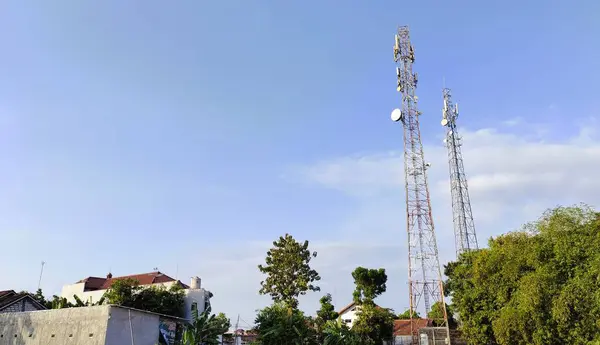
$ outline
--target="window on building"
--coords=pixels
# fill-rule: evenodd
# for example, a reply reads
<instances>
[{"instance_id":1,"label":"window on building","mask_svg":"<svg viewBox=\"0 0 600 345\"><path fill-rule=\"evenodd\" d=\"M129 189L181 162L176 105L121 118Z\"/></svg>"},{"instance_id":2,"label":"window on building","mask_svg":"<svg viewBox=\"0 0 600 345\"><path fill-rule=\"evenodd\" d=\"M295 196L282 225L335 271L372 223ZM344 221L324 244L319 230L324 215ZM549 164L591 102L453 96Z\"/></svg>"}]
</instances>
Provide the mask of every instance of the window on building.
<instances>
[{"instance_id":1,"label":"window on building","mask_svg":"<svg viewBox=\"0 0 600 345\"><path fill-rule=\"evenodd\" d=\"M344 322L347 323L351 323L352 320L350 319L345 319Z\"/></svg>"},{"instance_id":2,"label":"window on building","mask_svg":"<svg viewBox=\"0 0 600 345\"><path fill-rule=\"evenodd\" d=\"M196 311L198 309L197 306L197 302L193 302L191 306L191 311Z\"/></svg>"}]
</instances>

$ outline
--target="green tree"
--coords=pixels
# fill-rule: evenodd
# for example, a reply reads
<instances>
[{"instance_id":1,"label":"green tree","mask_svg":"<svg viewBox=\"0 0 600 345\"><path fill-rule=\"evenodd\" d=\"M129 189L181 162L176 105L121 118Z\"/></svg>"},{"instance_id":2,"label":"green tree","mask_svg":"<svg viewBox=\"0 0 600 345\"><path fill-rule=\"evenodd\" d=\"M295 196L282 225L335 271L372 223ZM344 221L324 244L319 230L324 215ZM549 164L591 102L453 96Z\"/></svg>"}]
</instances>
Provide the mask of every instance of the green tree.
<instances>
[{"instance_id":1,"label":"green tree","mask_svg":"<svg viewBox=\"0 0 600 345\"><path fill-rule=\"evenodd\" d=\"M66 298L55 295L53 295L51 300L48 300L46 306L50 309L58 309L69 308L73 307L73 303L72 305Z\"/></svg>"},{"instance_id":2,"label":"green tree","mask_svg":"<svg viewBox=\"0 0 600 345\"><path fill-rule=\"evenodd\" d=\"M153 286L141 289L133 296L132 307L137 309L146 310L162 314L182 317L184 314L184 300L185 296L183 288L179 284L175 284L168 288L161 286Z\"/></svg>"},{"instance_id":3,"label":"green tree","mask_svg":"<svg viewBox=\"0 0 600 345\"><path fill-rule=\"evenodd\" d=\"M297 309L283 302L278 302L259 311L255 320L256 328L258 335L258 342L263 345L317 345L316 333L309 318L305 317L304 313Z\"/></svg>"},{"instance_id":4,"label":"green tree","mask_svg":"<svg viewBox=\"0 0 600 345\"><path fill-rule=\"evenodd\" d=\"M315 325L318 336L318 340L321 344L324 339L323 331L326 323L329 321L336 320L339 315L335 310L334 305L330 302L332 302L332 298L330 294L327 294L320 299L320 303L321 307L317 312L317 316L315 319Z\"/></svg>"},{"instance_id":5,"label":"green tree","mask_svg":"<svg viewBox=\"0 0 600 345\"><path fill-rule=\"evenodd\" d=\"M265 265L258 265L260 272L267 275L266 279L261 282L260 294L269 294L275 302L283 302L293 307L297 307L298 302L297 300L300 295L305 295L307 291L318 291L321 289L312 283L320 280L319 274L313 269L311 269L310 264L311 259L317 256L316 252L311 253L308 248L309 242L299 243L290 234L285 234L285 236L281 236L278 240L273 242L273 247L268 252L265 261Z\"/></svg>"},{"instance_id":6,"label":"green tree","mask_svg":"<svg viewBox=\"0 0 600 345\"><path fill-rule=\"evenodd\" d=\"M355 290L353 294L353 298L354 302L360 305L365 304L373 304L373 300L382 293L386 291L387 276L384 268L376 269L369 269L361 267L357 267L352 273L352 277L354 278L355 286Z\"/></svg>"},{"instance_id":7,"label":"green tree","mask_svg":"<svg viewBox=\"0 0 600 345\"><path fill-rule=\"evenodd\" d=\"M225 314L221 312L222 313L217 314L215 318L215 321L219 326L220 335L225 333L231 328L231 324L230 320Z\"/></svg>"},{"instance_id":8,"label":"green tree","mask_svg":"<svg viewBox=\"0 0 600 345\"><path fill-rule=\"evenodd\" d=\"M182 345L218 345L219 343L218 337L227 331L229 327L229 320L222 313L217 316L211 313L211 308L209 305L203 312L199 314L197 309L193 311L192 320L191 324L187 327L183 333L182 341Z\"/></svg>"},{"instance_id":9,"label":"green tree","mask_svg":"<svg viewBox=\"0 0 600 345\"><path fill-rule=\"evenodd\" d=\"M410 319L410 309L408 309L403 312L403 313L397 315L397 319L403 320ZM413 318L421 318L420 314L419 313L415 311L413 315Z\"/></svg>"},{"instance_id":10,"label":"green tree","mask_svg":"<svg viewBox=\"0 0 600 345\"><path fill-rule=\"evenodd\" d=\"M376 306L373 300L386 291L387 276L384 268L376 269L369 269L361 267L357 267L352 273L355 283L355 290L352 297L359 307L358 317L351 330L356 333L363 345L379 345L386 341L390 341L393 337L393 327L395 315L389 310Z\"/></svg>"},{"instance_id":11,"label":"green tree","mask_svg":"<svg viewBox=\"0 0 600 345\"><path fill-rule=\"evenodd\" d=\"M444 310L440 302L436 302L431 306L431 310L428 314L428 319L433 320L434 326L442 326L443 323L439 321L444 319ZM455 318L452 306L446 304L446 312L448 320L448 327L451 329L457 329L457 322Z\"/></svg>"},{"instance_id":12,"label":"green tree","mask_svg":"<svg viewBox=\"0 0 600 345\"><path fill-rule=\"evenodd\" d=\"M359 338L357 334L347 327L345 323L340 319L335 320L330 320L326 322L324 329L324 335L322 343L324 345L362 345Z\"/></svg>"},{"instance_id":13,"label":"green tree","mask_svg":"<svg viewBox=\"0 0 600 345\"><path fill-rule=\"evenodd\" d=\"M455 310L460 317L462 333L471 344L551 345L560 344L587 345L600 339L600 246L600 214L586 206L573 207L560 207L548 211L537 221L525 225L521 230L503 235L489 241L489 248L467 253L457 261L447 265L445 272L447 277L446 290L451 296Z\"/></svg>"},{"instance_id":14,"label":"green tree","mask_svg":"<svg viewBox=\"0 0 600 345\"><path fill-rule=\"evenodd\" d=\"M39 303L47 308L49 308L49 301L47 301L43 294L42 289L38 289L35 294L32 295L33 298Z\"/></svg>"},{"instance_id":15,"label":"green tree","mask_svg":"<svg viewBox=\"0 0 600 345\"><path fill-rule=\"evenodd\" d=\"M317 312L317 318L323 321L323 323L328 321L337 319L339 315L335 310L334 305L330 302L332 302L332 298L331 294L327 294L320 299L320 303L321 307Z\"/></svg>"},{"instance_id":16,"label":"green tree","mask_svg":"<svg viewBox=\"0 0 600 345\"><path fill-rule=\"evenodd\" d=\"M361 307L357 318L352 327L352 331L356 333L361 342L362 345L379 345L393 339L393 331L395 315L387 309L381 308L371 304L364 304Z\"/></svg>"},{"instance_id":17,"label":"green tree","mask_svg":"<svg viewBox=\"0 0 600 345\"><path fill-rule=\"evenodd\" d=\"M128 278L126 279L120 279L113 282L111 286L104 294L105 299L107 300L108 304L112 304L117 305L128 307L134 307L135 295L142 289L139 285L139 281L134 279Z\"/></svg>"},{"instance_id":18,"label":"green tree","mask_svg":"<svg viewBox=\"0 0 600 345\"><path fill-rule=\"evenodd\" d=\"M140 287L138 281L133 279L116 280L103 296L108 303L163 314L180 317L184 316L184 293L183 289L179 284L175 284L168 288L161 286Z\"/></svg>"}]
</instances>

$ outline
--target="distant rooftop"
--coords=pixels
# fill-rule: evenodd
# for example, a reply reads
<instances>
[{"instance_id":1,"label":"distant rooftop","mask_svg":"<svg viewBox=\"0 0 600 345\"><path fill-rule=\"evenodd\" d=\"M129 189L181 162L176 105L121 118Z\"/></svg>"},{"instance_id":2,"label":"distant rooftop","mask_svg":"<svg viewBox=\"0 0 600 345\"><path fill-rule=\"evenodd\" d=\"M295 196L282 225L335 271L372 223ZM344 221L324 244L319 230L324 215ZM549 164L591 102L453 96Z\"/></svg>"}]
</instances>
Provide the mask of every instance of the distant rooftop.
<instances>
[{"instance_id":1,"label":"distant rooftop","mask_svg":"<svg viewBox=\"0 0 600 345\"><path fill-rule=\"evenodd\" d=\"M394 327L393 331L395 336L406 336L411 335L411 319L406 319L404 320L394 320ZM430 327L433 325L432 320L426 319L413 319L412 324L415 329L420 329L426 327Z\"/></svg>"},{"instance_id":2,"label":"distant rooftop","mask_svg":"<svg viewBox=\"0 0 600 345\"><path fill-rule=\"evenodd\" d=\"M78 283L85 283L84 287L84 291L105 290L110 288L115 281L127 279L132 279L138 281L140 285L148 285L172 282L177 282L184 288L188 290L189 286L159 271L154 272L117 277L113 277L110 273L104 278L98 277L88 277L77 282Z\"/></svg>"}]
</instances>

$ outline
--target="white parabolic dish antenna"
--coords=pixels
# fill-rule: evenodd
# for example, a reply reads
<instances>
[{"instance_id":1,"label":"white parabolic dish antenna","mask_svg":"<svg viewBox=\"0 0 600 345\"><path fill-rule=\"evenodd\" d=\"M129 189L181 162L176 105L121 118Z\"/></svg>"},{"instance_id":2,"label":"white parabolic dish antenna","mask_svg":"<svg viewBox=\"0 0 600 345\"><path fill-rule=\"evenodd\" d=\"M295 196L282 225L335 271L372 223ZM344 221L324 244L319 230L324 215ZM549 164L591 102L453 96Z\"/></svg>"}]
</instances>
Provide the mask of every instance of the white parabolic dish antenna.
<instances>
[{"instance_id":1,"label":"white parabolic dish antenna","mask_svg":"<svg viewBox=\"0 0 600 345\"><path fill-rule=\"evenodd\" d=\"M397 108L392 111L391 116L392 121L396 122L400 120L402 116L401 110Z\"/></svg>"},{"instance_id":2,"label":"white parabolic dish antenna","mask_svg":"<svg viewBox=\"0 0 600 345\"><path fill-rule=\"evenodd\" d=\"M448 120L447 119L443 119L442 118L441 123L442 126L446 126L448 124Z\"/></svg>"}]
</instances>

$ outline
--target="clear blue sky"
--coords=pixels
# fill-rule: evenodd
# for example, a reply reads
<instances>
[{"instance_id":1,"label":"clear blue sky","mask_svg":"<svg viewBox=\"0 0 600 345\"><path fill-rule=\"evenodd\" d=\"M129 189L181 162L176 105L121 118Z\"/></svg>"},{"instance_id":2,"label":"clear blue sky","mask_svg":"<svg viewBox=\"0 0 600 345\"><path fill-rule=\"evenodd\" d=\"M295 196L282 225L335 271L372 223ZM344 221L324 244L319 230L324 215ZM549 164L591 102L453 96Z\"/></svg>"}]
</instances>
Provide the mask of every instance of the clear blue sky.
<instances>
[{"instance_id":1,"label":"clear blue sky","mask_svg":"<svg viewBox=\"0 0 600 345\"><path fill-rule=\"evenodd\" d=\"M40 260L48 261L43 286L49 294L59 292L61 286L90 275L105 275L110 268L116 275L145 272L157 266L170 275L202 275L204 284L227 302L217 302L230 313L252 314L252 308L237 305L234 293L216 285L216 277L203 272L214 252L231 253L234 262L247 243L268 242L287 231L302 239L334 242L340 233L332 230L354 213L360 202L343 194L286 178L292 169L359 152L384 152L401 148L401 128L389 121L390 110L399 105L392 54L393 37L397 24L410 24L416 52L421 110L430 117L422 119L424 142L439 144L442 77L461 103L462 123L474 129L494 126L512 117L563 127L567 133L554 133L553 140L575 134L581 121L600 109L600 3L592 0L572 1L246 1L127 1L7 0L0 5L0 239L0 289L36 289ZM404 243L404 229L400 226L396 240ZM253 281L248 287L250 295L257 290ZM559 106L564 112L547 110Z\"/></svg>"}]
</instances>

